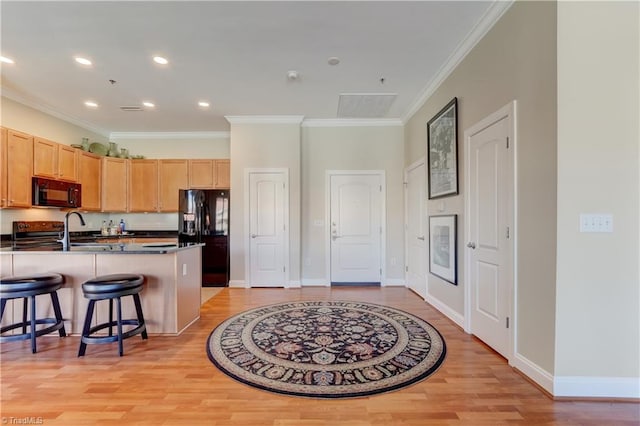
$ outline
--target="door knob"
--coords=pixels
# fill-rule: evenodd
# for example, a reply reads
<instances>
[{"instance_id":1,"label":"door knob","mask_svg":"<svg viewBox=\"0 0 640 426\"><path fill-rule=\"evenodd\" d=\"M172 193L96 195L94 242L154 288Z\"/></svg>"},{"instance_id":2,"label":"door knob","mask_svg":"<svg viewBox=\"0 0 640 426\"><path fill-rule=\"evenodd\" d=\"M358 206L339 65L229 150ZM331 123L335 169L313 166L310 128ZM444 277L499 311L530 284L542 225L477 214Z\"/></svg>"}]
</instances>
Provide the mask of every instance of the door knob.
<instances>
[{"instance_id":1,"label":"door knob","mask_svg":"<svg viewBox=\"0 0 640 426\"><path fill-rule=\"evenodd\" d=\"M473 249L477 248L476 247L476 244L473 242L469 242L468 244L467 242L467 247Z\"/></svg>"},{"instance_id":2,"label":"door knob","mask_svg":"<svg viewBox=\"0 0 640 426\"><path fill-rule=\"evenodd\" d=\"M424 241L425 239L425 237L423 236L419 236L421 237L417 237L417 239Z\"/></svg>"},{"instance_id":3,"label":"door knob","mask_svg":"<svg viewBox=\"0 0 640 426\"><path fill-rule=\"evenodd\" d=\"M255 234L251 234L251 238L255 238L258 236Z\"/></svg>"},{"instance_id":4,"label":"door knob","mask_svg":"<svg viewBox=\"0 0 640 426\"><path fill-rule=\"evenodd\" d=\"M333 241L334 240L338 238L340 238L340 236L338 235L333 234L332 237Z\"/></svg>"}]
</instances>

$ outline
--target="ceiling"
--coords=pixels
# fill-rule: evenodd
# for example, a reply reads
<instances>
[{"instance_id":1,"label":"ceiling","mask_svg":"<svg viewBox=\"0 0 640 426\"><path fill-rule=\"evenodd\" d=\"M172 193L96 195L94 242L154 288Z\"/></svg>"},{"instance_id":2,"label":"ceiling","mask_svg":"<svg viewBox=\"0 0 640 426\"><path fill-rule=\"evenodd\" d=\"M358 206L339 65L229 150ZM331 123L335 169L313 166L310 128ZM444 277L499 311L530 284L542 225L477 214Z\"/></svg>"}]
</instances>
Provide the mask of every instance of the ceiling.
<instances>
[{"instance_id":1,"label":"ceiling","mask_svg":"<svg viewBox=\"0 0 640 426\"><path fill-rule=\"evenodd\" d=\"M361 115L365 118L405 120L424 99L425 93L443 71L492 24L504 3L489 1L375 1L286 2L198 1L27 2L2 0L1 13L1 55L13 59L15 64L1 64L3 95L106 135L112 132L207 132L228 131L229 124L225 116L262 116L287 115L304 116L305 120L333 120ZM338 117L339 96L345 93L396 94L387 110L369 115L358 106L345 117ZM143 101L153 102L156 107L134 112L121 111L121 106L141 106ZM73 59L78 56L90 58L92 66L78 65ZM155 55L166 57L170 63L162 66L152 62ZM98 108L88 108L83 103L88 100L96 101ZM210 108L198 107L199 100L209 101ZM329 57L339 57L338 65L328 64ZM297 79L287 76L291 70L297 71Z\"/></svg>"}]
</instances>

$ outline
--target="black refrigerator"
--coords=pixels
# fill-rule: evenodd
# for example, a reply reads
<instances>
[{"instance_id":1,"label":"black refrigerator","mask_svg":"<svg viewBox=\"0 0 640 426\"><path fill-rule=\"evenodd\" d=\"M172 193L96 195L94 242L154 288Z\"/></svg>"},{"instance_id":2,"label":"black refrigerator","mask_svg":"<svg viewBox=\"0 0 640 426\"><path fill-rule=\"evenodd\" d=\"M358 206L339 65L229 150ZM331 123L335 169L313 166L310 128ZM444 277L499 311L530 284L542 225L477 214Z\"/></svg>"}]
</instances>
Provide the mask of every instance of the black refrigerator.
<instances>
[{"instance_id":1,"label":"black refrigerator","mask_svg":"<svg viewBox=\"0 0 640 426\"><path fill-rule=\"evenodd\" d=\"M178 237L180 242L197 242L205 244L202 249L202 285L208 287L215 287L228 286L229 280L229 219L230 195L228 190L194 190L180 190L179 197Z\"/></svg>"}]
</instances>

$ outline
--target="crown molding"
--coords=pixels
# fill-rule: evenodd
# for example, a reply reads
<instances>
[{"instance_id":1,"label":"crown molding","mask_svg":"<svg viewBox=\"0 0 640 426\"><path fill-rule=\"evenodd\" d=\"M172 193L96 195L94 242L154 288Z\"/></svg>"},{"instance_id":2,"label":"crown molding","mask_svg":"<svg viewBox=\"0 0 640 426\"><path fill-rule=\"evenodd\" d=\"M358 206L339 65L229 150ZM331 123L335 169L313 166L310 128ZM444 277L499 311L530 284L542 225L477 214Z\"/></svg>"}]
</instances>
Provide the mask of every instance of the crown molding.
<instances>
[{"instance_id":1,"label":"crown molding","mask_svg":"<svg viewBox=\"0 0 640 426\"><path fill-rule=\"evenodd\" d=\"M96 126L91 123L80 120L75 117L62 113L56 110L51 106L45 103L26 96L10 88L2 86L1 90L1 96L10 99L19 103L37 110L46 114L70 123L103 136L108 137L110 132L107 130Z\"/></svg>"},{"instance_id":2,"label":"crown molding","mask_svg":"<svg viewBox=\"0 0 640 426\"><path fill-rule=\"evenodd\" d=\"M457 47L452 54L422 91L413 104L402 117L402 122L405 124L426 102L451 73L512 5L515 0L503 0L493 2L476 25L472 29Z\"/></svg>"},{"instance_id":3,"label":"crown molding","mask_svg":"<svg viewBox=\"0 0 640 426\"><path fill-rule=\"evenodd\" d=\"M141 139L159 139L163 140L172 139L230 139L230 132L226 131L212 131L210 132L111 132L109 136L110 140Z\"/></svg>"},{"instance_id":4,"label":"crown molding","mask_svg":"<svg viewBox=\"0 0 640 426\"><path fill-rule=\"evenodd\" d=\"M232 124L300 124L303 120L305 116L299 115L291 116L281 115L275 115L271 116L225 116L228 122Z\"/></svg>"},{"instance_id":5,"label":"crown molding","mask_svg":"<svg viewBox=\"0 0 640 426\"><path fill-rule=\"evenodd\" d=\"M398 119L305 119L302 123L302 127L371 127L394 126L403 126L402 120Z\"/></svg>"}]
</instances>

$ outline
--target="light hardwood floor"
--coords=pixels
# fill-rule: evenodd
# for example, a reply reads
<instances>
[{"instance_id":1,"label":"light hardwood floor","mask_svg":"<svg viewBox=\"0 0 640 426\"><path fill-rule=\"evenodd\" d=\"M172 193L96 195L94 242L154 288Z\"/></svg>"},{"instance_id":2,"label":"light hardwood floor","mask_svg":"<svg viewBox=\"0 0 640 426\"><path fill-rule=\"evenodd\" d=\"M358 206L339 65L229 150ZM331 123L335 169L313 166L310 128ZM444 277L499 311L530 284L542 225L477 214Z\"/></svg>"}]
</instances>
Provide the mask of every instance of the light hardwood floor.
<instances>
[{"instance_id":1,"label":"light hardwood floor","mask_svg":"<svg viewBox=\"0 0 640 426\"><path fill-rule=\"evenodd\" d=\"M18 424L25 418L42 419L43 425L237 425L260 426L473 425L517 424L530 425L640 425L640 403L585 402L553 401L511 369L503 359L474 338L468 335L410 291L402 288L305 288L301 289L225 289L202 305L201 319L179 337L151 336L146 342L135 336L125 341L125 357L119 358L115 344L89 346L85 358L76 358L79 340L76 336L64 338L45 336L38 339L38 354L31 354L28 341L4 343L1 348L1 413L3 424ZM425 319L437 328L445 338L448 350L447 358L441 368L428 379L401 390L369 397L338 400L325 400L284 396L256 389L230 379L215 368L206 356L205 343L212 329L230 315L258 306L292 300L356 300L382 304L404 310Z\"/></svg>"}]
</instances>

